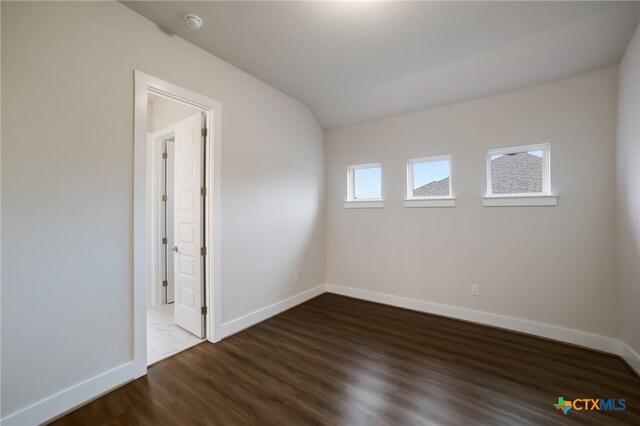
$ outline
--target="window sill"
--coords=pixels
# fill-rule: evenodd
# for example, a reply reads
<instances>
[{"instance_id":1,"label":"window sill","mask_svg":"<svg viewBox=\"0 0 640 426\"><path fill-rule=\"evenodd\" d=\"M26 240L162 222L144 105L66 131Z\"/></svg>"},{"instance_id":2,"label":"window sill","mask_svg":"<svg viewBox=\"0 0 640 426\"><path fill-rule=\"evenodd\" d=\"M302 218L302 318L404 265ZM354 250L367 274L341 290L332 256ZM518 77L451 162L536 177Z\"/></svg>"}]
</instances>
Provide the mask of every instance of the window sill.
<instances>
[{"instance_id":1,"label":"window sill","mask_svg":"<svg viewBox=\"0 0 640 426\"><path fill-rule=\"evenodd\" d=\"M370 201L344 201L344 208L384 208L384 200L372 200Z\"/></svg>"},{"instance_id":2,"label":"window sill","mask_svg":"<svg viewBox=\"0 0 640 426\"><path fill-rule=\"evenodd\" d=\"M489 207L514 206L558 206L558 196L508 196L506 197L487 197L483 198L483 207Z\"/></svg>"},{"instance_id":3,"label":"window sill","mask_svg":"<svg viewBox=\"0 0 640 426\"><path fill-rule=\"evenodd\" d=\"M440 198L438 199L408 199L404 201L404 208L431 208L452 207L456 206L456 198Z\"/></svg>"}]
</instances>

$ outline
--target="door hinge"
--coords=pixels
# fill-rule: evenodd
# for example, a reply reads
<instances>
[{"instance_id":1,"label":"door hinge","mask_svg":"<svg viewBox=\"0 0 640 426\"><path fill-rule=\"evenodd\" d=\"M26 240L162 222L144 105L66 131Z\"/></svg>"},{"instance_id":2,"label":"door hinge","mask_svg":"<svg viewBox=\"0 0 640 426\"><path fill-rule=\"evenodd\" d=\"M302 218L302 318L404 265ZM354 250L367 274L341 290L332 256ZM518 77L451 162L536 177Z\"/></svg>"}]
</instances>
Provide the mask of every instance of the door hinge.
<instances>
[{"instance_id":1,"label":"door hinge","mask_svg":"<svg viewBox=\"0 0 640 426\"><path fill-rule=\"evenodd\" d=\"M165 159L169 158L168 157L168 153L167 152L163 152L162 154L162 158Z\"/></svg>"},{"instance_id":2,"label":"door hinge","mask_svg":"<svg viewBox=\"0 0 640 426\"><path fill-rule=\"evenodd\" d=\"M206 256L207 254L207 248L205 247L201 247L201 254L202 256Z\"/></svg>"},{"instance_id":3,"label":"door hinge","mask_svg":"<svg viewBox=\"0 0 640 426\"><path fill-rule=\"evenodd\" d=\"M205 187L201 187L201 194L202 196L206 196L207 194L207 188Z\"/></svg>"},{"instance_id":4,"label":"door hinge","mask_svg":"<svg viewBox=\"0 0 640 426\"><path fill-rule=\"evenodd\" d=\"M206 306L202 306L204 307L201 307L201 314L203 315L207 315L208 311L207 307Z\"/></svg>"},{"instance_id":5,"label":"door hinge","mask_svg":"<svg viewBox=\"0 0 640 426\"><path fill-rule=\"evenodd\" d=\"M168 243L168 239L165 237L166 238L162 238L162 244L165 245Z\"/></svg>"},{"instance_id":6,"label":"door hinge","mask_svg":"<svg viewBox=\"0 0 640 426\"><path fill-rule=\"evenodd\" d=\"M208 133L207 128L202 128L201 132L201 136L206 137L207 137Z\"/></svg>"},{"instance_id":7,"label":"door hinge","mask_svg":"<svg viewBox=\"0 0 640 426\"><path fill-rule=\"evenodd\" d=\"M162 282L162 286L164 287L168 287L168 282L169 281L165 280Z\"/></svg>"},{"instance_id":8,"label":"door hinge","mask_svg":"<svg viewBox=\"0 0 640 426\"><path fill-rule=\"evenodd\" d=\"M167 202L167 195L162 195L162 202Z\"/></svg>"}]
</instances>

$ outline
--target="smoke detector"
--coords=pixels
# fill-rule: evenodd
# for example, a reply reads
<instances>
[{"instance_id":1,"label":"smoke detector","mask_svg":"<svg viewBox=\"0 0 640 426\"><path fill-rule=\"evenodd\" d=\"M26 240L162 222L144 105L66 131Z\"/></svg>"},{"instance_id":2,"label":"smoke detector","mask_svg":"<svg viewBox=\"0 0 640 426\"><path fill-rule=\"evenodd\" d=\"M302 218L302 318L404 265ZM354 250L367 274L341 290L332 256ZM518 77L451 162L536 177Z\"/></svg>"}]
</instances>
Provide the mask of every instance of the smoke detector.
<instances>
[{"instance_id":1,"label":"smoke detector","mask_svg":"<svg viewBox=\"0 0 640 426\"><path fill-rule=\"evenodd\" d=\"M184 16L184 19L190 29L195 30L199 29L203 24L203 19L198 16L194 14L188 14Z\"/></svg>"}]
</instances>

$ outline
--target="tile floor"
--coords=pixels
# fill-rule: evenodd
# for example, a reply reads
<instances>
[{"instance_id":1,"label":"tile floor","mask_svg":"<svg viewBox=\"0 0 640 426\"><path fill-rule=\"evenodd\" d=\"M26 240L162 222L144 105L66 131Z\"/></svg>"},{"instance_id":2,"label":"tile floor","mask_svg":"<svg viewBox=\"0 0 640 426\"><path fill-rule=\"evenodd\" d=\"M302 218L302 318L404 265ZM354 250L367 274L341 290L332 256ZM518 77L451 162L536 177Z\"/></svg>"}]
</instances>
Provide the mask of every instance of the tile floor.
<instances>
[{"instance_id":1,"label":"tile floor","mask_svg":"<svg viewBox=\"0 0 640 426\"><path fill-rule=\"evenodd\" d=\"M147 364L151 365L159 361L200 343L204 341L175 324L174 319L174 304L168 304L147 309Z\"/></svg>"}]
</instances>

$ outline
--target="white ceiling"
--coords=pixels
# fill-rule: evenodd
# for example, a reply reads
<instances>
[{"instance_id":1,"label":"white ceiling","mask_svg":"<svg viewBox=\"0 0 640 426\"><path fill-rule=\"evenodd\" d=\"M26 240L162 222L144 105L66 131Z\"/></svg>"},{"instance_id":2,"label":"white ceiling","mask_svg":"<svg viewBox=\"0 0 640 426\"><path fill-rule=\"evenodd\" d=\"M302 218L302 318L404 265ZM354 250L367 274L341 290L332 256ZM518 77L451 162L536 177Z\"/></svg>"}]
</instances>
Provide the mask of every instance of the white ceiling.
<instances>
[{"instance_id":1,"label":"white ceiling","mask_svg":"<svg viewBox=\"0 0 640 426\"><path fill-rule=\"evenodd\" d=\"M122 1L126 5L164 28L290 95L307 105L326 129L466 100L542 83L617 64L622 56L640 17L640 2L290 2ZM185 13L196 13L204 19L204 26L198 31L189 30L183 20Z\"/></svg>"}]
</instances>

